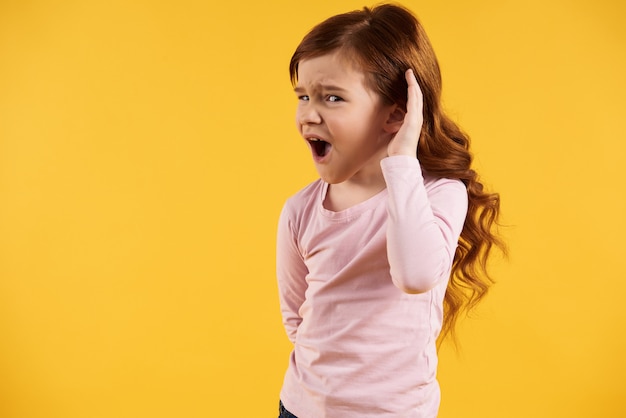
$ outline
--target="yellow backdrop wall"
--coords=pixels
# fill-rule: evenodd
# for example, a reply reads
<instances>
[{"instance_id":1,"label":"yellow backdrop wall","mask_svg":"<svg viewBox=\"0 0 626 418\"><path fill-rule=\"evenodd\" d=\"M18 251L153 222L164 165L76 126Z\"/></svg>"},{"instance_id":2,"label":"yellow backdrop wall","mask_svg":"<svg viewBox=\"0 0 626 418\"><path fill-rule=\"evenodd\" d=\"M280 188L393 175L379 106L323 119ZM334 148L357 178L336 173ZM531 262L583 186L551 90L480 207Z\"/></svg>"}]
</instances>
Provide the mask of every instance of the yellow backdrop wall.
<instances>
[{"instance_id":1,"label":"yellow backdrop wall","mask_svg":"<svg viewBox=\"0 0 626 418\"><path fill-rule=\"evenodd\" d=\"M293 125L295 101L287 75L288 58L309 27L332 14L362 7L362 0L298 2L121 1L44 1L0 2L0 416L8 418L161 417L273 417L290 347L280 322L274 273L274 241L277 216L285 199L317 176ZM460 324L461 352L446 346L441 350L440 377L444 397L440 417L625 417L626 337L624 244L626 188L620 175L625 155L626 36L624 3L616 0L440 1L405 1L424 22L443 66L445 106L473 138L476 164L487 184L501 193L511 260L493 262L498 284L474 317Z\"/></svg>"}]
</instances>

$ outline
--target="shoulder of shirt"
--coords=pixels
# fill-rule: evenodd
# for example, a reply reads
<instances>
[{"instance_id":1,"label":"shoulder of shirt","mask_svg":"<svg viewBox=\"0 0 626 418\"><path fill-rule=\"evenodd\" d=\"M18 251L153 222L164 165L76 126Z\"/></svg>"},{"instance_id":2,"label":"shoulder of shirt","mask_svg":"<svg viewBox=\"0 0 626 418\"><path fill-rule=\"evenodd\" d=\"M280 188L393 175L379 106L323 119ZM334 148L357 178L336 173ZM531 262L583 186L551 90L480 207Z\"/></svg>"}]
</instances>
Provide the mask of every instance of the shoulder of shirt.
<instances>
[{"instance_id":1,"label":"shoulder of shirt","mask_svg":"<svg viewBox=\"0 0 626 418\"><path fill-rule=\"evenodd\" d=\"M317 204L321 198L321 194L324 183L321 179L317 179L303 188L286 200L283 210L289 214L301 214L313 209Z\"/></svg>"}]
</instances>

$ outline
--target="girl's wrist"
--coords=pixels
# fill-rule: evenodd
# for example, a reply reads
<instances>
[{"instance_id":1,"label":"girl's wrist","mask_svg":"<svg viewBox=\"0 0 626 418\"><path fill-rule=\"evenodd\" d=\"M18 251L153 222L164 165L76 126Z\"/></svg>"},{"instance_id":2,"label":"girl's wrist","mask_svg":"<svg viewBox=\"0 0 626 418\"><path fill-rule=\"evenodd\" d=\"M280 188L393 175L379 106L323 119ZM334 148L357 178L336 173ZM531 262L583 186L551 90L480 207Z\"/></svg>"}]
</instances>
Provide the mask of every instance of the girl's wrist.
<instances>
[{"instance_id":1,"label":"girl's wrist","mask_svg":"<svg viewBox=\"0 0 626 418\"><path fill-rule=\"evenodd\" d=\"M414 149L401 149L399 150L395 150L388 152L388 156L399 156L401 155L415 157L416 153Z\"/></svg>"}]
</instances>

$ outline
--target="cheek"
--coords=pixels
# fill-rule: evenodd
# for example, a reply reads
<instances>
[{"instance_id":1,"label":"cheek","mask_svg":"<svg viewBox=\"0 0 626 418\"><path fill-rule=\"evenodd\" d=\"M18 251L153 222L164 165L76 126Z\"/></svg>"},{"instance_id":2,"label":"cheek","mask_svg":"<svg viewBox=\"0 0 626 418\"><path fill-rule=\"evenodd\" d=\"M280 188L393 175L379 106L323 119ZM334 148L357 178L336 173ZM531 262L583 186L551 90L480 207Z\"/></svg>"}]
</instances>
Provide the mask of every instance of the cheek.
<instances>
[{"instance_id":1,"label":"cheek","mask_svg":"<svg viewBox=\"0 0 626 418\"><path fill-rule=\"evenodd\" d=\"M295 125L297 129L301 134L302 132L302 125L300 122L300 118L298 113L297 111L294 120Z\"/></svg>"},{"instance_id":2,"label":"cheek","mask_svg":"<svg viewBox=\"0 0 626 418\"><path fill-rule=\"evenodd\" d=\"M300 105L299 104L296 108L294 116L294 121L299 130L302 124L302 117L303 117L302 113L302 109Z\"/></svg>"}]
</instances>

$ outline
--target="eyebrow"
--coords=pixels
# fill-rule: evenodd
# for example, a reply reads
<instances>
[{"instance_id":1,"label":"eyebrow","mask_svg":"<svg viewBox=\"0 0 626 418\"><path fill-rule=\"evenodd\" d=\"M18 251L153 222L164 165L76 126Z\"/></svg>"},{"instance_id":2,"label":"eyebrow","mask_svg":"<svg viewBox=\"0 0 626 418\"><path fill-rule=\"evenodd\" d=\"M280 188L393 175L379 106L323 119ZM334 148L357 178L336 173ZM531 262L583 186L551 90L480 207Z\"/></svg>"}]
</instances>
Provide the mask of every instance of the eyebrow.
<instances>
[{"instance_id":1,"label":"eyebrow","mask_svg":"<svg viewBox=\"0 0 626 418\"><path fill-rule=\"evenodd\" d=\"M318 85L319 88L323 90L328 90L336 92L344 93L348 91L347 90L341 87L333 85L325 85L321 84L323 85ZM295 89L294 87L294 92L298 93L302 93L306 91L303 87L296 87Z\"/></svg>"}]
</instances>

